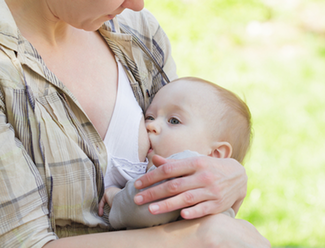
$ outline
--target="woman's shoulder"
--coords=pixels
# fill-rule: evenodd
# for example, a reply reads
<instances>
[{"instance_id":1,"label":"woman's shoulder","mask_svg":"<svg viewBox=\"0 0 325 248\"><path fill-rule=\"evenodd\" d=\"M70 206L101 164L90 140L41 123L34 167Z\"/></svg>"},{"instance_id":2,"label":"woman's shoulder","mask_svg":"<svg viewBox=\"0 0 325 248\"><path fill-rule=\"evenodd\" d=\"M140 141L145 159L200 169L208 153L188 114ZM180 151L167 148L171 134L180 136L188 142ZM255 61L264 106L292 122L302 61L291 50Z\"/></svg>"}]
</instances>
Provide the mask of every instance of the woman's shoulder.
<instances>
[{"instance_id":1,"label":"woman's shoulder","mask_svg":"<svg viewBox=\"0 0 325 248\"><path fill-rule=\"evenodd\" d=\"M19 67L20 61L19 63L18 59L13 56L10 56L14 51L5 48L1 46L0 51L0 85L3 87L23 88L25 86L21 84L21 76L19 73Z\"/></svg>"},{"instance_id":2,"label":"woman's shoulder","mask_svg":"<svg viewBox=\"0 0 325 248\"><path fill-rule=\"evenodd\" d=\"M159 24L155 17L146 9L140 10L142 11L137 12L127 9L126 9L117 17L120 24L120 25L125 26L130 29L135 30L139 33L148 37L151 35L151 36L155 34L159 28Z\"/></svg>"}]
</instances>

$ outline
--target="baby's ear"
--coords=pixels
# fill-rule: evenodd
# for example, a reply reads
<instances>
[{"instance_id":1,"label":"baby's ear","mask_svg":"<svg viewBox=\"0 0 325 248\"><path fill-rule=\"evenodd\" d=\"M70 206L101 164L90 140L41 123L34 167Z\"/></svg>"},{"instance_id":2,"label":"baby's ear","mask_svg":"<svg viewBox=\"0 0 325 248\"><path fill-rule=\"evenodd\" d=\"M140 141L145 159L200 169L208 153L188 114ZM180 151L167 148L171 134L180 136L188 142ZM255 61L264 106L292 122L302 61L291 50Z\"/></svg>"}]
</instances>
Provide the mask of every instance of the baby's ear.
<instances>
[{"instance_id":1,"label":"baby's ear","mask_svg":"<svg viewBox=\"0 0 325 248\"><path fill-rule=\"evenodd\" d=\"M227 142L215 142L213 146L210 154L208 155L210 156L218 158L230 158L232 154L232 146Z\"/></svg>"}]
</instances>

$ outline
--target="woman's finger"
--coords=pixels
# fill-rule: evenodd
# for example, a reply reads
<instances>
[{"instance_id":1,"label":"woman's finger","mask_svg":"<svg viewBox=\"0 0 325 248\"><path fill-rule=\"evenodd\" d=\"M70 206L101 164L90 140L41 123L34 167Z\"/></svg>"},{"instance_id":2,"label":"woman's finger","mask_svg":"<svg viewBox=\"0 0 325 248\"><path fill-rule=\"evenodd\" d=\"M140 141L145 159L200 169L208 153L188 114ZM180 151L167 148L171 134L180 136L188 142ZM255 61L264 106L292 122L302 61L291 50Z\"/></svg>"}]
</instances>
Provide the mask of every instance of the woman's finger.
<instances>
[{"instance_id":1,"label":"woman's finger","mask_svg":"<svg viewBox=\"0 0 325 248\"><path fill-rule=\"evenodd\" d=\"M165 158L158 155L154 155L152 158L152 161L155 166L158 167L168 162L169 161Z\"/></svg>"},{"instance_id":2,"label":"woman's finger","mask_svg":"<svg viewBox=\"0 0 325 248\"><path fill-rule=\"evenodd\" d=\"M213 188L210 189L211 193L206 189L207 185L213 185L215 179L214 175L206 171L200 171L195 174L177 178L174 178L140 192L136 195L134 200L136 204L143 204L151 202L168 197L178 195L184 192L189 190L196 189L205 188L205 192L216 197L218 192L214 192ZM189 205L184 205L181 207L185 207Z\"/></svg>"},{"instance_id":3,"label":"woman's finger","mask_svg":"<svg viewBox=\"0 0 325 248\"><path fill-rule=\"evenodd\" d=\"M211 194L203 188L198 188L200 189L197 189L186 191L180 194L162 201L156 202L149 205L149 211L153 214L159 214L172 211L178 209L195 205L205 201L211 201L214 199L214 195Z\"/></svg>"},{"instance_id":4,"label":"woman's finger","mask_svg":"<svg viewBox=\"0 0 325 248\"><path fill-rule=\"evenodd\" d=\"M222 206L221 202L215 201L203 201L205 202L200 202L200 203L194 206L187 208L181 210L181 216L185 219L194 219L202 217L207 215L214 214L222 212L221 207Z\"/></svg>"},{"instance_id":5,"label":"woman's finger","mask_svg":"<svg viewBox=\"0 0 325 248\"><path fill-rule=\"evenodd\" d=\"M197 158L193 158L178 160L168 161L168 162L160 166L156 169L147 173L135 181L135 186L138 190L139 189L145 188L163 180L178 177L192 174L196 171L197 171L199 166L201 166L202 162L199 162L202 160L201 157L195 157Z\"/></svg>"}]
</instances>

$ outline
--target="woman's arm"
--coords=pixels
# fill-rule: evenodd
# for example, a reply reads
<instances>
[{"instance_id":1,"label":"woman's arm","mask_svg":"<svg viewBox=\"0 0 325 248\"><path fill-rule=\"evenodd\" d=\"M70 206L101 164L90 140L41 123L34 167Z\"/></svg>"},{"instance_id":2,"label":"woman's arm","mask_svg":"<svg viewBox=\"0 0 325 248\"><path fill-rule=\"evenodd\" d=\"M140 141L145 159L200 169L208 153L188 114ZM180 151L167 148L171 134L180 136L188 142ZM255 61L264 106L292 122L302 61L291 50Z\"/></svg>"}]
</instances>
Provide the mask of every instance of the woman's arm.
<instances>
[{"instance_id":1,"label":"woman's arm","mask_svg":"<svg viewBox=\"0 0 325 248\"><path fill-rule=\"evenodd\" d=\"M151 204L149 208L151 213L155 214L167 212L183 208L180 215L185 219L191 219L222 212L232 207L237 212L242 201L246 195L247 183L247 176L244 168L235 159L221 159L209 157L199 157L180 160L170 161L156 155L153 159L154 164L159 168L143 176L135 182L135 187L139 189L147 187L159 181L170 178L176 178L157 186L141 192L135 196L135 202L139 205L154 201L162 198L171 197L165 200Z\"/></svg>"},{"instance_id":2,"label":"woman's arm","mask_svg":"<svg viewBox=\"0 0 325 248\"><path fill-rule=\"evenodd\" d=\"M48 198L45 185L40 173L20 141L15 136L14 128L7 122L7 113L4 100L5 98L2 79L0 77L0 221L0 247L17 247L22 245L22 241L24 242L23 246L27 247L36 246L42 246L50 240L56 239L56 235L50 231L49 221L48 216L49 212L47 208L48 202ZM0 56L0 67L5 68L1 62Z\"/></svg>"},{"instance_id":3,"label":"woman's arm","mask_svg":"<svg viewBox=\"0 0 325 248\"><path fill-rule=\"evenodd\" d=\"M174 247L182 248L197 247L203 248L208 247L218 247L243 248L247 247L254 248L265 248L270 247L269 241L259 234L253 225L245 221L231 218L223 214L206 216L202 218L191 220L186 220L175 222L160 226L150 228L94 234L65 238L50 242L44 247L49 248L58 247L62 248L67 247L71 248L96 247L117 247L121 248L136 247L144 248L161 247L165 248Z\"/></svg>"}]
</instances>

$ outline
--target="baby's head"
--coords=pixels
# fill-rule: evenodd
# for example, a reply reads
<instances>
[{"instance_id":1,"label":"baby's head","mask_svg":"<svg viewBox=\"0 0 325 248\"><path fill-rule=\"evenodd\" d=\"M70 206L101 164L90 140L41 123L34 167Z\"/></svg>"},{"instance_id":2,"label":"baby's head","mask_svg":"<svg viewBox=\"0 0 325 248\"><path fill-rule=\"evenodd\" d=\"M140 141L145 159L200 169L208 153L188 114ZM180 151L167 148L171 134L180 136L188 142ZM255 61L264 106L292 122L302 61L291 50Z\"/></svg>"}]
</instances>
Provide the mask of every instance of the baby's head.
<instances>
[{"instance_id":1,"label":"baby's head","mask_svg":"<svg viewBox=\"0 0 325 248\"><path fill-rule=\"evenodd\" d=\"M178 79L170 83L159 90L145 114L146 126L148 133L151 146L148 154L148 158L151 163L152 156L156 154L165 157L186 150L196 151L201 154L221 158L227 158L231 157L242 163L250 145L251 129L250 112L246 104L238 97L233 93L219 86L204 80L197 78L190 77Z\"/></svg>"}]
</instances>

